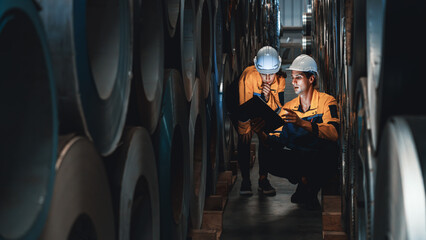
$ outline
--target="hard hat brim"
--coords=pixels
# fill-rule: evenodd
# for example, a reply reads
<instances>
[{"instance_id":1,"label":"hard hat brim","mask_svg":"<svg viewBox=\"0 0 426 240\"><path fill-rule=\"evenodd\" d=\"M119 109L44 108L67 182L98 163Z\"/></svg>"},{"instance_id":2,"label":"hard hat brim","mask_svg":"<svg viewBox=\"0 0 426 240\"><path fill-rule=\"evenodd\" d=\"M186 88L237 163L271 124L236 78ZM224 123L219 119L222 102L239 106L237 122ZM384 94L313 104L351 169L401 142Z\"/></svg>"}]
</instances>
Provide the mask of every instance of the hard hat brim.
<instances>
[{"instance_id":1,"label":"hard hat brim","mask_svg":"<svg viewBox=\"0 0 426 240\"><path fill-rule=\"evenodd\" d=\"M274 74L278 72L280 68L274 69L260 69L256 68L259 73L262 74Z\"/></svg>"}]
</instances>

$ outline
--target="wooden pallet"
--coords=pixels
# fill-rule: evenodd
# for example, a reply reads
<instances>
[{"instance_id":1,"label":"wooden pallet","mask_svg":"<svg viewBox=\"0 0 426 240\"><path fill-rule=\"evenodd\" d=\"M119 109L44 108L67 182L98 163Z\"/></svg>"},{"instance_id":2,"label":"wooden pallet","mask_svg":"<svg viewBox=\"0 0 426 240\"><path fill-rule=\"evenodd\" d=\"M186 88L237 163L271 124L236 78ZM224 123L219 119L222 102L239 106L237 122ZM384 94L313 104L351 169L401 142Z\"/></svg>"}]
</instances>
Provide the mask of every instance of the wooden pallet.
<instances>
[{"instance_id":1,"label":"wooden pallet","mask_svg":"<svg viewBox=\"0 0 426 240\"><path fill-rule=\"evenodd\" d=\"M341 195L322 195L322 221L323 231L322 229L323 240L347 240L348 238L344 230L342 222L341 211Z\"/></svg>"},{"instance_id":2,"label":"wooden pallet","mask_svg":"<svg viewBox=\"0 0 426 240\"><path fill-rule=\"evenodd\" d=\"M233 175L232 171L225 171L220 174L216 186L216 195L212 195L206 198L201 229L192 229L189 234L189 238L193 240L219 240L221 236L222 232L223 224L223 214L227 201L229 192L234 184L236 180L236 175Z\"/></svg>"}]
</instances>

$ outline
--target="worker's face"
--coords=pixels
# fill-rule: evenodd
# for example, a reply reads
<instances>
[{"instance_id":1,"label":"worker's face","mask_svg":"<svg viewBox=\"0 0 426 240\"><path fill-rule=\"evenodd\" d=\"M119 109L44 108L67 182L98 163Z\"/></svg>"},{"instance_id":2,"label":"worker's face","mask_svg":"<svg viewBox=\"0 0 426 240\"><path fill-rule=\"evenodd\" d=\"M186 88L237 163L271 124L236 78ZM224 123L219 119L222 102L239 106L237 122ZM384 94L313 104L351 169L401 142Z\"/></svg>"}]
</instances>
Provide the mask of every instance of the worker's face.
<instances>
[{"instance_id":1,"label":"worker's face","mask_svg":"<svg viewBox=\"0 0 426 240\"><path fill-rule=\"evenodd\" d=\"M275 74L260 74L260 75L262 79L262 81L264 84L268 84L268 85L272 84L273 81L275 77Z\"/></svg>"},{"instance_id":2,"label":"worker's face","mask_svg":"<svg viewBox=\"0 0 426 240\"><path fill-rule=\"evenodd\" d=\"M294 71L293 69L292 74L292 84L294 88L296 94L299 95L304 93L308 91L310 84L314 83L313 82L313 78L312 76L309 80L303 72L299 71Z\"/></svg>"}]
</instances>

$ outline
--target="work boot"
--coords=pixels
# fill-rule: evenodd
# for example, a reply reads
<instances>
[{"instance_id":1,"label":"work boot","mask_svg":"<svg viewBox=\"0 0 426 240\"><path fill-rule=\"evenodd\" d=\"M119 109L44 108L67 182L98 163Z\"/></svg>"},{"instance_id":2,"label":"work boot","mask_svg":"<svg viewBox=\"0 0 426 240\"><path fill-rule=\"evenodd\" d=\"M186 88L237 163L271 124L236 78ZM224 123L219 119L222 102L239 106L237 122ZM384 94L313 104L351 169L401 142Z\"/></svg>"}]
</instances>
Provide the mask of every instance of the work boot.
<instances>
[{"instance_id":1,"label":"work boot","mask_svg":"<svg viewBox=\"0 0 426 240\"><path fill-rule=\"evenodd\" d=\"M306 187L303 183L299 183L297 186L296 191L292 194L291 198L291 202L294 203L300 204L305 202L307 197L307 191Z\"/></svg>"},{"instance_id":2,"label":"work boot","mask_svg":"<svg viewBox=\"0 0 426 240\"><path fill-rule=\"evenodd\" d=\"M258 184L258 191L267 196L274 196L276 195L276 191L271 185L268 179L266 178L261 178L263 179L259 179Z\"/></svg>"},{"instance_id":3,"label":"work boot","mask_svg":"<svg viewBox=\"0 0 426 240\"><path fill-rule=\"evenodd\" d=\"M306 209L311 210L320 210L321 208L317 195L318 195L319 189L315 188L308 188L307 190L307 194L304 204L305 202L305 205Z\"/></svg>"},{"instance_id":4,"label":"work boot","mask_svg":"<svg viewBox=\"0 0 426 240\"><path fill-rule=\"evenodd\" d=\"M248 181L247 179L243 179L241 183L240 191L240 195L245 196L251 196L253 194L252 191L251 186L251 182L248 178Z\"/></svg>"}]
</instances>

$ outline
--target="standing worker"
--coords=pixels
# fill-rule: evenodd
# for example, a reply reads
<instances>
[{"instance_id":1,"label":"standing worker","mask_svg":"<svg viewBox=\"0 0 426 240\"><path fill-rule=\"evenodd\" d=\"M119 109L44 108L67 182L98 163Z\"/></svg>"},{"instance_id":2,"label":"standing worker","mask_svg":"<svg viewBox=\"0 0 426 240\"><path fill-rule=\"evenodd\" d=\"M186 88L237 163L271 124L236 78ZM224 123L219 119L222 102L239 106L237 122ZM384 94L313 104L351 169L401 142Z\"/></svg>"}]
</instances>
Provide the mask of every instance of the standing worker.
<instances>
[{"instance_id":1,"label":"standing worker","mask_svg":"<svg viewBox=\"0 0 426 240\"><path fill-rule=\"evenodd\" d=\"M268 45L259 50L254 60L254 66L250 66L245 69L242 74L239 81L239 101L240 105L244 103L256 95L261 97L267 104L272 109L279 112L284 103L284 96L285 82L284 73L280 72L281 64L281 59L276 50ZM238 121L238 131L239 135L238 142L238 162L242 177L242 181L240 191L240 195L252 195L250 176L250 145L253 132L250 125L250 120L246 121ZM276 192L267 178L268 174L263 165L264 156L261 156L263 144L259 143L259 172L258 191L263 194L269 196L274 196Z\"/></svg>"},{"instance_id":2,"label":"standing worker","mask_svg":"<svg viewBox=\"0 0 426 240\"><path fill-rule=\"evenodd\" d=\"M291 70L292 84L298 97L286 103L280 113L285 122L284 126L278 131L278 135L268 135L261 130L264 125L264 121L260 119L255 119L251 122L253 131L257 133L259 138L269 149L265 154L264 166L269 173L280 177L284 177L294 184L298 184L296 191L291 197L291 202L304 204L309 209L319 209L320 205L317 196L320 189L325 183L337 173L338 148L337 144L339 128L339 119L336 99L328 94L319 92L315 87L317 80L317 66L315 60L309 56L302 54L296 58L287 70Z\"/></svg>"}]
</instances>

